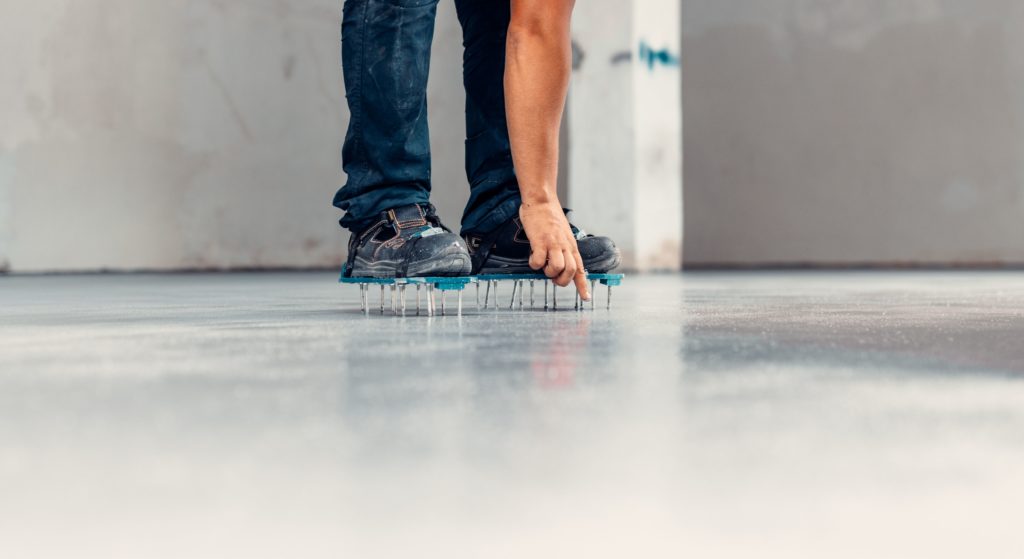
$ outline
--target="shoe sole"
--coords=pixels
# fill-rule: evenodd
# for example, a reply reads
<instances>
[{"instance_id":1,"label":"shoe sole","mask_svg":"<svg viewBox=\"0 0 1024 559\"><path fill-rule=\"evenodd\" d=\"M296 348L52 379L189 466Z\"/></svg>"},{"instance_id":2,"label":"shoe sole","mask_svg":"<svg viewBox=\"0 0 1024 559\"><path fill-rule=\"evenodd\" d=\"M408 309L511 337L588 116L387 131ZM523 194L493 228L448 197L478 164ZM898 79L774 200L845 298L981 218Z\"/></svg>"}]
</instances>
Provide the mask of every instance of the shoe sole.
<instances>
[{"instance_id":1,"label":"shoe sole","mask_svg":"<svg viewBox=\"0 0 1024 559\"><path fill-rule=\"evenodd\" d=\"M452 248L440 254L429 260L412 264L404 274L398 273L403 262L397 261L380 261L370 262L357 257L351 277L360 278L388 279L400 277L453 277L468 276L472 269L471 259L467 253L456 248Z\"/></svg>"},{"instance_id":2,"label":"shoe sole","mask_svg":"<svg viewBox=\"0 0 1024 559\"><path fill-rule=\"evenodd\" d=\"M478 274L483 275L515 275L540 273L530 267L528 261L506 259L492 255L488 259L486 264ZM621 253L617 248L615 252L602 259L585 263L588 273L607 273L618 267L621 263Z\"/></svg>"}]
</instances>

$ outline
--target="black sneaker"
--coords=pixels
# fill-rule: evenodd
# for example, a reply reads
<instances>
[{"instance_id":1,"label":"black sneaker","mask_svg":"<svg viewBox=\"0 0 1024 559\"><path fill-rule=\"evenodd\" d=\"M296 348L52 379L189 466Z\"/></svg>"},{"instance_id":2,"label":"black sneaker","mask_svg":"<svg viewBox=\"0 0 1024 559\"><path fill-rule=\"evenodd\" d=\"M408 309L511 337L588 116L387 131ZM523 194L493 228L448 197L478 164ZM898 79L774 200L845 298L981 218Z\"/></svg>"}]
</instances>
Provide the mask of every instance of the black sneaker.
<instances>
[{"instance_id":1,"label":"black sneaker","mask_svg":"<svg viewBox=\"0 0 1024 559\"><path fill-rule=\"evenodd\" d=\"M529 267L531 248L519 217L515 216L495 231L487 235L467 234L465 238L472 258L474 275L505 274L533 274L539 272ZM589 273L607 273L618 267L621 262L621 255L619 250L611 239L588 234L572 224L573 218L571 210L565 210L573 233L576 237L579 251L586 269Z\"/></svg>"},{"instance_id":2,"label":"black sneaker","mask_svg":"<svg viewBox=\"0 0 1024 559\"><path fill-rule=\"evenodd\" d=\"M466 276L471 272L471 259L464 242L441 223L432 205L415 204L389 210L381 214L380 221L360 233L353 234L349 244L349 257L345 272L348 277L378 278Z\"/></svg>"}]
</instances>

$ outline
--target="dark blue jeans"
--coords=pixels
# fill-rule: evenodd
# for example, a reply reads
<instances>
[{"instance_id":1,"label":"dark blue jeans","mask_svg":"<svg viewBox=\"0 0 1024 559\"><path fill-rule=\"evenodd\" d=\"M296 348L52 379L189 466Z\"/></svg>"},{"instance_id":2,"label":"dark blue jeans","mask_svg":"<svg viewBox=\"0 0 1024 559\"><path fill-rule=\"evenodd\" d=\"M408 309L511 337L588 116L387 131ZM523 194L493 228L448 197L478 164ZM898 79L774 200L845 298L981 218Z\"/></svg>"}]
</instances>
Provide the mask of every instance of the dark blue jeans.
<instances>
[{"instance_id":1,"label":"dark blue jeans","mask_svg":"<svg viewBox=\"0 0 1024 559\"><path fill-rule=\"evenodd\" d=\"M343 68L351 119L343 150L343 163L349 182L335 194L334 205L346 212L340 225L356 232L374 223L382 211L404 205L428 202L431 189L431 169L426 92L437 0L345 0L342 34ZM466 92L466 171L471 191L462 222L462 233L488 233L515 215L521 202L512 162L505 112L504 86L505 44L510 18L510 0L455 0L463 31L464 55L464 85Z\"/></svg>"}]
</instances>

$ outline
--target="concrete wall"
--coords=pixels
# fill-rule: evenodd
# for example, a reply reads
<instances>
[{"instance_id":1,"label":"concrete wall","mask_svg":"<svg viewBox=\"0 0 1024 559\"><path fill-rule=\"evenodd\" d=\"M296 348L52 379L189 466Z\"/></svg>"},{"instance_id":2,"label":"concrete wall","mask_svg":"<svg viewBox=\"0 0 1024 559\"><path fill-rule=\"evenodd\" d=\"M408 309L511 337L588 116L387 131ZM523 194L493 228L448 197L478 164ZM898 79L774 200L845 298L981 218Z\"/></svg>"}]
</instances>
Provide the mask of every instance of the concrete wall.
<instances>
[{"instance_id":1,"label":"concrete wall","mask_svg":"<svg viewBox=\"0 0 1024 559\"><path fill-rule=\"evenodd\" d=\"M682 109L679 68L679 4L677 0L646 0L642 2L623 2L619 0L590 0L578 4L574 22L574 36L577 55L569 101L571 149L569 155L569 203L578 213L579 222L590 231L613 237L623 254L623 267L632 270L679 270L682 264Z\"/></svg>"},{"instance_id":2,"label":"concrete wall","mask_svg":"<svg viewBox=\"0 0 1024 559\"><path fill-rule=\"evenodd\" d=\"M329 204L334 191L344 180L340 167L340 147L347 122L339 64L340 0L252 0L227 2L212 0L40 0L33 2L5 0L0 3L0 149L0 267L16 271L311 266L337 265L342 259L347 238L336 227L337 213ZM463 135L460 34L450 1L441 3L431 96L438 206L456 224L466 195L462 158Z\"/></svg>"},{"instance_id":3,"label":"concrete wall","mask_svg":"<svg viewBox=\"0 0 1024 559\"><path fill-rule=\"evenodd\" d=\"M339 1L91 0L4 0L0 8L0 267L18 271L44 270L337 265L344 253L345 236L337 230L329 198L343 181L338 154L347 119L338 60ZM916 262L921 263L1024 262L1024 38L1024 4L1010 0L683 0L683 98L686 109L686 260L692 264ZM457 223L465 196L460 36L451 1L441 2L430 91L436 202L449 223ZM600 232L583 200L600 198L576 195L586 226ZM568 157L580 163L572 177L584 177L587 154L576 148ZM589 112L574 106L571 117L584 120ZM583 18L598 2L578 6ZM591 174L611 182L615 174Z\"/></svg>"},{"instance_id":4,"label":"concrete wall","mask_svg":"<svg viewBox=\"0 0 1024 559\"><path fill-rule=\"evenodd\" d=\"M834 263L1024 263L1024 33L1024 4L1016 0L683 0L683 79L686 128L686 259L689 264Z\"/></svg>"},{"instance_id":5,"label":"concrete wall","mask_svg":"<svg viewBox=\"0 0 1024 559\"><path fill-rule=\"evenodd\" d=\"M633 187L634 168L633 111L620 109L633 106L632 61L634 54L631 6L618 0L590 0L578 4L574 23L575 61L567 111L570 134L570 150L562 156L570 160L568 181L572 186L567 202L575 210L583 228L613 236L625 252L624 257L630 265L636 261L633 252L637 239L631 219L635 211ZM587 9L590 4L599 4L600 9ZM602 118L594 118L590 115L606 115Z\"/></svg>"}]
</instances>

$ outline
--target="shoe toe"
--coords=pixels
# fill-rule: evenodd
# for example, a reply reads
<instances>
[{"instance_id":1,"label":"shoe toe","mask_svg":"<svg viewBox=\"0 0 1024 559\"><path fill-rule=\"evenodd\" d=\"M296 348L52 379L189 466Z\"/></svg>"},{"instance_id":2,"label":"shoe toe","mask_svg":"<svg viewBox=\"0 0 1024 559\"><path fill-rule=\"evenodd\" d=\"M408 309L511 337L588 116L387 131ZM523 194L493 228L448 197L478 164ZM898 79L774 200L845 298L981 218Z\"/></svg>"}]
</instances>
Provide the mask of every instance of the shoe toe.
<instances>
[{"instance_id":1,"label":"shoe toe","mask_svg":"<svg viewBox=\"0 0 1024 559\"><path fill-rule=\"evenodd\" d=\"M458 235L450 233L444 233L426 237L422 237L415 240L412 244L410 256L415 259L425 259L439 253L459 250L469 252L464 242Z\"/></svg>"},{"instance_id":2,"label":"shoe toe","mask_svg":"<svg viewBox=\"0 0 1024 559\"><path fill-rule=\"evenodd\" d=\"M578 244L581 256L589 272L596 273L602 273L610 271L618 267L621 262L620 252L613 241L606 237L592 236L581 240Z\"/></svg>"},{"instance_id":3,"label":"shoe toe","mask_svg":"<svg viewBox=\"0 0 1024 559\"><path fill-rule=\"evenodd\" d=\"M406 261L408 262L407 275L411 277L436 276L455 276L468 275L471 270L471 266L469 253L463 240L455 234L445 233L416 239L408 249Z\"/></svg>"}]
</instances>

